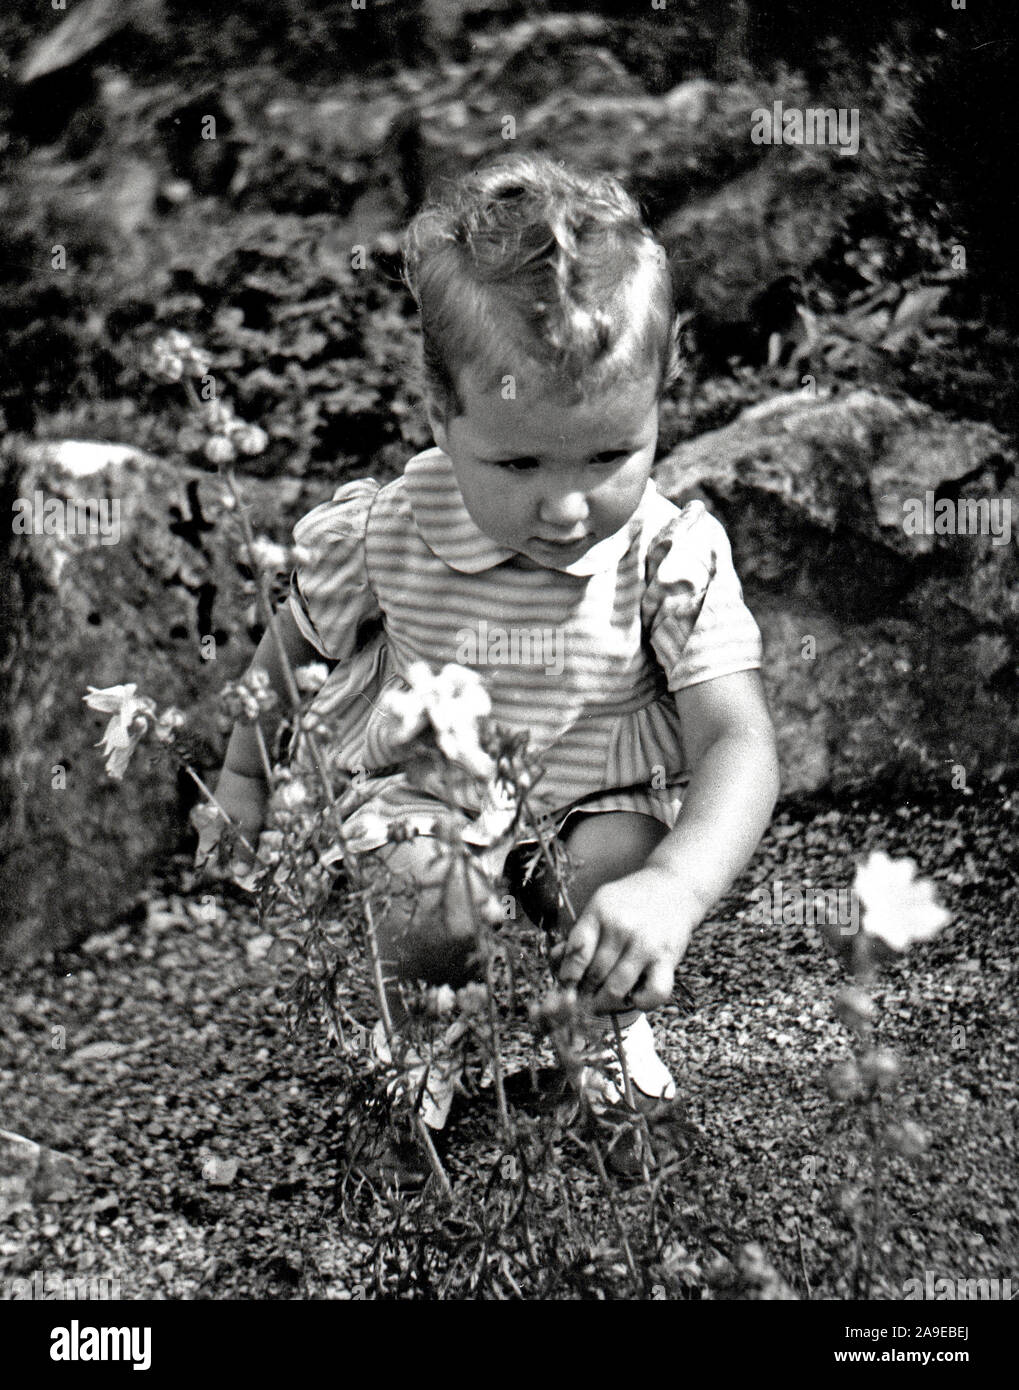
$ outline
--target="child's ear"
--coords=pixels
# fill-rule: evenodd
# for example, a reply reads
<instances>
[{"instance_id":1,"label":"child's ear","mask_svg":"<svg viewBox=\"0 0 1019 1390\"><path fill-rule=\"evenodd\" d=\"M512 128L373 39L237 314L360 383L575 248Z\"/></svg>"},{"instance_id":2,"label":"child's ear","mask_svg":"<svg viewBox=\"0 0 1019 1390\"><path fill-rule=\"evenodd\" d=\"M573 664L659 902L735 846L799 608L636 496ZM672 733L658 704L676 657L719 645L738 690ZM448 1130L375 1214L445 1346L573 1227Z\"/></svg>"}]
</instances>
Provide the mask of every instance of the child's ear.
<instances>
[{"instance_id":1,"label":"child's ear","mask_svg":"<svg viewBox=\"0 0 1019 1390\"><path fill-rule=\"evenodd\" d=\"M445 452L447 451L447 430L444 416L440 413L433 404L429 403L426 408L430 427L436 445Z\"/></svg>"}]
</instances>

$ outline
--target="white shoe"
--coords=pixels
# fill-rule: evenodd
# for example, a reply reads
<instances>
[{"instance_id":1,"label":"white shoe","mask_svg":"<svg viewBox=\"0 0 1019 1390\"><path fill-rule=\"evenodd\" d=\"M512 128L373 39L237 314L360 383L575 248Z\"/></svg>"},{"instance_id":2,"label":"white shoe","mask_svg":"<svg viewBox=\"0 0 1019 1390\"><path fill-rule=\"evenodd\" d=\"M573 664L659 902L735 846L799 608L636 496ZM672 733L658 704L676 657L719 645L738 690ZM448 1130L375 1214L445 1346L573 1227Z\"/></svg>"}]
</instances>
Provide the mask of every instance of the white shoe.
<instances>
[{"instance_id":1,"label":"white shoe","mask_svg":"<svg viewBox=\"0 0 1019 1390\"><path fill-rule=\"evenodd\" d=\"M436 1131L445 1128L455 1093L463 1075L464 1065L461 1050L457 1045L466 1031L466 1025L458 1020L450 1025L432 1050L432 1055L426 1062L410 1044L404 1050L404 1073L388 1083L387 1094L398 1096L408 1093L416 1099L427 1072L427 1081L420 1103L419 1113L425 1124ZM393 1062L383 1022L379 1019L371 1035L371 1051L376 1060L387 1066Z\"/></svg>"},{"instance_id":2,"label":"white shoe","mask_svg":"<svg viewBox=\"0 0 1019 1390\"><path fill-rule=\"evenodd\" d=\"M676 1086L673 1077L657 1053L652 1029L646 1014L641 1013L633 1022L621 1028L622 1049L635 1100L669 1101L675 1098ZM581 1070L580 1085L593 1109L600 1110L625 1102L625 1085L613 1031L608 1035L606 1048L601 1055L601 1066L586 1066Z\"/></svg>"}]
</instances>

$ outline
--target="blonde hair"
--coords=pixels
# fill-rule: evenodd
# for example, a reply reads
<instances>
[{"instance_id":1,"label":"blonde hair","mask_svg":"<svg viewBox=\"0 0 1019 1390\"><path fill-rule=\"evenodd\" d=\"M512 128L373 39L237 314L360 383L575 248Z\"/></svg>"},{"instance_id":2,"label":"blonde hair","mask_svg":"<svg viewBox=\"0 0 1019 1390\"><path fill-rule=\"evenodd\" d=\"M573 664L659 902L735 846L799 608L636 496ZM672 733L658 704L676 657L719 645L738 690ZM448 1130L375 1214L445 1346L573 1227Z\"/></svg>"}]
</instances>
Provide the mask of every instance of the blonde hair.
<instances>
[{"instance_id":1,"label":"blonde hair","mask_svg":"<svg viewBox=\"0 0 1019 1390\"><path fill-rule=\"evenodd\" d=\"M667 257L644 222L638 204L613 177L572 171L541 155L517 155L502 158L454 182L443 197L427 204L410 223L404 243L404 277L421 312L423 384L426 396L447 417L463 412L456 379L468 365L486 390L517 370L577 399L603 390L617 381L638 378L651 364L658 368L660 390L678 376L678 324Z\"/></svg>"}]
</instances>

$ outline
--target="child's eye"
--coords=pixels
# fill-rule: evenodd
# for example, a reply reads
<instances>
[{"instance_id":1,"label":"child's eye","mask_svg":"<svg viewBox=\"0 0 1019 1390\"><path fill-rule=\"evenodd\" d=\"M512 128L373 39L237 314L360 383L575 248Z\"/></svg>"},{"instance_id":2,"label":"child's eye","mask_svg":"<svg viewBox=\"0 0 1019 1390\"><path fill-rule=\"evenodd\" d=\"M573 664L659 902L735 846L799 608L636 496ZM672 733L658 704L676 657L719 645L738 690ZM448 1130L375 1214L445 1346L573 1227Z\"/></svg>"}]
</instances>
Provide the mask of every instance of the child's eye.
<instances>
[{"instance_id":1,"label":"child's eye","mask_svg":"<svg viewBox=\"0 0 1019 1390\"><path fill-rule=\"evenodd\" d=\"M529 471L539 466L538 460L534 458L525 457L523 458L499 460L495 465L501 468L516 471Z\"/></svg>"},{"instance_id":2,"label":"child's eye","mask_svg":"<svg viewBox=\"0 0 1019 1390\"><path fill-rule=\"evenodd\" d=\"M623 450L613 450L604 452L594 456L592 461L595 463L606 464L619 461L628 457L630 452Z\"/></svg>"}]
</instances>

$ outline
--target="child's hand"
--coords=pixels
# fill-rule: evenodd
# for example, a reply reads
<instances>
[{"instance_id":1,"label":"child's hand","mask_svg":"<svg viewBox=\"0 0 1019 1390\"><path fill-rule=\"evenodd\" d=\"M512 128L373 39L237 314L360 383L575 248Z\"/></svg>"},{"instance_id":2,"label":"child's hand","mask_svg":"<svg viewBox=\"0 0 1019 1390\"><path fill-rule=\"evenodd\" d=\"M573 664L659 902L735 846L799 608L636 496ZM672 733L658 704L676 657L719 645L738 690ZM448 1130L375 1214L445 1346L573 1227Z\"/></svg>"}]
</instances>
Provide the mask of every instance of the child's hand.
<instances>
[{"instance_id":1,"label":"child's hand","mask_svg":"<svg viewBox=\"0 0 1019 1390\"><path fill-rule=\"evenodd\" d=\"M645 1010L660 1006L672 996L675 969L685 953L691 932L703 916L703 908L686 892L681 878L668 868L648 866L598 889L568 936L559 973L561 983L594 995L591 1006L598 1012L617 1012L634 1007Z\"/></svg>"}]
</instances>

